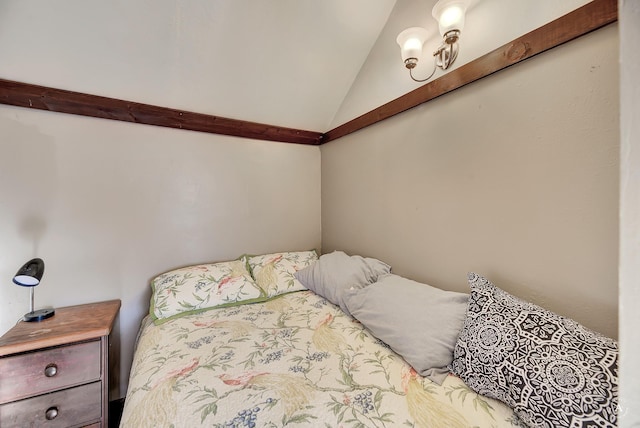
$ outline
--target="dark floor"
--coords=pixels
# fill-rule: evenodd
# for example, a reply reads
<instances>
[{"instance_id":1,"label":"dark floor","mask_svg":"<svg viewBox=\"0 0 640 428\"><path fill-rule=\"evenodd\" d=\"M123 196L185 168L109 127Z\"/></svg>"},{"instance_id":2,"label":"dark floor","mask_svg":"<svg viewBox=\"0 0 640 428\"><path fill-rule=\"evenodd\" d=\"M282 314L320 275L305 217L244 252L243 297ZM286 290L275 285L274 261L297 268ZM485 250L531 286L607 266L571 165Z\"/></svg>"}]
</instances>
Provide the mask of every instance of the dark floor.
<instances>
[{"instance_id":1,"label":"dark floor","mask_svg":"<svg viewBox=\"0 0 640 428\"><path fill-rule=\"evenodd\" d=\"M124 398L116 400L109 402L109 428L117 428L119 425L124 405Z\"/></svg>"}]
</instances>

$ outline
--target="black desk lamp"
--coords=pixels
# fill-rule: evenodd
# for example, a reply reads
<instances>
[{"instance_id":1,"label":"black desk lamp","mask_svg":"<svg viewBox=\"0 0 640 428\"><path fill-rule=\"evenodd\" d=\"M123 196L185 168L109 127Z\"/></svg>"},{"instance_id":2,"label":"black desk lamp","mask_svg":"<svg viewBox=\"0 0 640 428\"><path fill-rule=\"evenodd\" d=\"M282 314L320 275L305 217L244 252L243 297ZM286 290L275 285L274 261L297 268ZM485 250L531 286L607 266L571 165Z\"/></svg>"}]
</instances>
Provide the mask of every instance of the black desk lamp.
<instances>
[{"instance_id":1,"label":"black desk lamp","mask_svg":"<svg viewBox=\"0 0 640 428\"><path fill-rule=\"evenodd\" d=\"M55 309L41 309L34 312L34 288L39 284L44 272L44 263L42 259L38 258L34 258L26 263L21 267L13 278L13 282L18 285L30 288L30 312L24 315L23 320L29 322L38 322L51 317L55 314Z\"/></svg>"}]
</instances>

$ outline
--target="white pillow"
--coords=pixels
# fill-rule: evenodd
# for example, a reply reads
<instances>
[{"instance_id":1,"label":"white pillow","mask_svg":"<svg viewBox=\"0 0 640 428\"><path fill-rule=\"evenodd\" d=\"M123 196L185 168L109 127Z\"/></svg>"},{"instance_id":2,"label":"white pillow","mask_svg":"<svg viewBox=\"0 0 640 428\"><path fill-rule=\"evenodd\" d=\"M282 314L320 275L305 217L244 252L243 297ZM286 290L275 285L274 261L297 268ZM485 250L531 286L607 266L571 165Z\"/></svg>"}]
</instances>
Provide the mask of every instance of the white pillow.
<instances>
[{"instance_id":1,"label":"white pillow","mask_svg":"<svg viewBox=\"0 0 640 428\"><path fill-rule=\"evenodd\" d=\"M310 265L318 259L317 252L313 251L289 252L275 253L257 256L243 256L246 261L257 284L264 292L267 297L273 297L285 293L307 289L293 276L296 272Z\"/></svg>"},{"instance_id":2,"label":"white pillow","mask_svg":"<svg viewBox=\"0 0 640 428\"><path fill-rule=\"evenodd\" d=\"M230 306L264 300L266 296L254 281L242 260L196 265L176 269L162 274L154 278L151 283L152 293L150 308L150 314L156 324L160 324L176 317L201 312L210 308Z\"/></svg>"}]
</instances>

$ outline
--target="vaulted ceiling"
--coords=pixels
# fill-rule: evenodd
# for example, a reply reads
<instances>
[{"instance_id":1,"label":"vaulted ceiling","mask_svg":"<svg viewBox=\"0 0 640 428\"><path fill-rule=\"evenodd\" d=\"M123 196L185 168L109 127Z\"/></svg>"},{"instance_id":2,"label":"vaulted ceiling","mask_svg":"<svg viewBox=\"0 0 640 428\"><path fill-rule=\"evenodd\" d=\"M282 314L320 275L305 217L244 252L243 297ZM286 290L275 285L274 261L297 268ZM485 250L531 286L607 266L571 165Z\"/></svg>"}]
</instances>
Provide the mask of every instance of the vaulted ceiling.
<instances>
[{"instance_id":1,"label":"vaulted ceiling","mask_svg":"<svg viewBox=\"0 0 640 428\"><path fill-rule=\"evenodd\" d=\"M402 65L395 37L403 28L417 25L427 27L433 36L424 50L431 50L439 41L437 26L430 13L435 0L58 0L1 0L0 5L0 78L216 116L311 131L324 132L420 86L409 79ZM470 6L459 58L454 69L588 2L584 0L564 0L560 2L533 0L469 0Z\"/></svg>"},{"instance_id":2,"label":"vaulted ceiling","mask_svg":"<svg viewBox=\"0 0 640 428\"><path fill-rule=\"evenodd\" d=\"M396 0L114 0L104 1L82 0L3 0L0 4L0 76L6 79L232 118L312 130L326 130L385 24Z\"/></svg>"}]
</instances>

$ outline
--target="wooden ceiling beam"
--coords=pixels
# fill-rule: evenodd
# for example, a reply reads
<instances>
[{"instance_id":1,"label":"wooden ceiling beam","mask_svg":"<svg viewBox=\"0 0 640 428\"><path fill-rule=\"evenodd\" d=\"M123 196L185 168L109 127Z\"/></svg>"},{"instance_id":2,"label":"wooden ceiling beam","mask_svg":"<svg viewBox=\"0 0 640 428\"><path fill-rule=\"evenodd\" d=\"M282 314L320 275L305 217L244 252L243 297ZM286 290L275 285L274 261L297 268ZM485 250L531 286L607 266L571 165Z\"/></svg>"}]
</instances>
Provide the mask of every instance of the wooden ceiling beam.
<instances>
[{"instance_id":1,"label":"wooden ceiling beam","mask_svg":"<svg viewBox=\"0 0 640 428\"><path fill-rule=\"evenodd\" d=\"M312 145L318 145L322 137L321 133L208 115L105 97L0 79L0 103L10 105L35 109L143 124L233 136L252 139Z\"/></svg>"},{"instance_id":2,"label":"wooden ceiling beam","mask_svg":"<svg viewBox=\"0 0 640 428\"><path fill-rule=\"evenodd\" d=\"M0 79L0 103L10 105L99 118L233 136L252 139L311 145L319 145L342 137L379 122L520 62L616 21L618 12L618 0L595 0L545 25L402 96L325 133L295 129L191 112L59 89Z\"/></svg>"},{"instance_id":3,"label":"wooden ceiling beam","mask_svg":"<svg viewBox=\"0 0 640 428\"><path fill-rule=\"evenodd\" d=\"M617 6L618 0L595 0L587 4L483 56L445 74L441 77L430 82L404 95L325 133L322 139L322 144L339 138L379 122L506 68L616 21L618 13Z\"/></svg>"}]
</instances>

